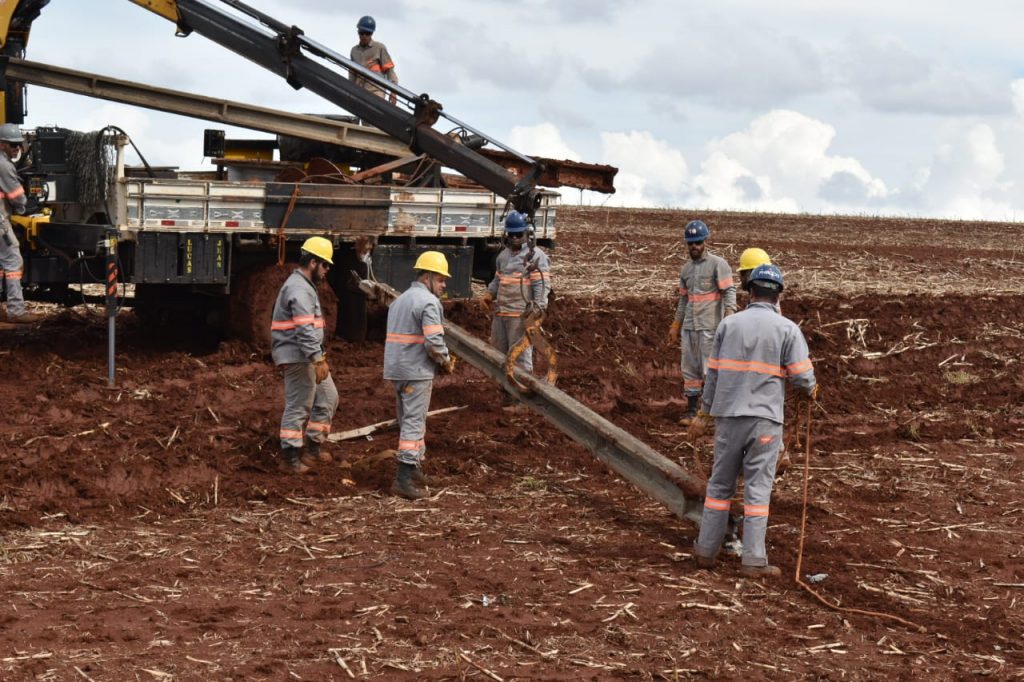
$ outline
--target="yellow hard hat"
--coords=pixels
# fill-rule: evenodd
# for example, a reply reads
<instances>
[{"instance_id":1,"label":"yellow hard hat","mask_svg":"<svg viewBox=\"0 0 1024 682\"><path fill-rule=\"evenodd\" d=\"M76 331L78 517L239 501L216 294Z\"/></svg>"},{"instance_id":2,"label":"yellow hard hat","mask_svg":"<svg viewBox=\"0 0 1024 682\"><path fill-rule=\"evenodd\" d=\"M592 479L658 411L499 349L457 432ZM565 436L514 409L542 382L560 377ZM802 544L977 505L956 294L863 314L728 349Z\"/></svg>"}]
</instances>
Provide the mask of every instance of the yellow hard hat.
<instances>
[{"instance_id":1,"label":"yellow hard hat","mask_svg":"<svg viewBox=\"0 0 1024 682\"><path fill-rule=\"evenodd\" d=\"M334 249L331 241L323 237L315 236L307 239L300 248L304 251L317 257L333 266L333 253Z\"/></svg>"},{"instance_id":2,"label":"yellow hard hat","mask_svg":"<svg viewBox=\"0 0 1024 682\"><path fill-rule=\"evenodd\" d=\"M440 274L446 277L450 277L447 259L443 253L436 251L424 251L418 258L414 266L414 270L419 270L432 272Z\"/></svg>"},{"instance_id":3,"label":"yellow hard hat","mask_svg":"<svg viewBox=\"0 0 1024 682\"><path fill-rule=\"evenodd\" d=\"M767 252L760 248L753 247L743 251L739 260L739 271L749 271L761 265L771 264L772 262Z\"/></svg>"}]
</instances>

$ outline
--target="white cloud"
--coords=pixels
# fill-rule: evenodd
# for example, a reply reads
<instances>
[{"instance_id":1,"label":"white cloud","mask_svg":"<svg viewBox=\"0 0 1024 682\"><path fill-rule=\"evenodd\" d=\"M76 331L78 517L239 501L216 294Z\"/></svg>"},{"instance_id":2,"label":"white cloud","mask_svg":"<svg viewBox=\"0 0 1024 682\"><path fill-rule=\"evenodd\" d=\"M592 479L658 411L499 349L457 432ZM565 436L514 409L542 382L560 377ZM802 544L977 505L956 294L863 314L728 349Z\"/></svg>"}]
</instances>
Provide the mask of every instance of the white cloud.
<instances>
[{"instance_id":1,"label":"white cloud","mask_svg":"<svg viewBox=\"0 0 1024 682\"><path fill-rule=\"evenodd\" d=\"M711 207L730 207L769 211L832 211L844 209L842 197L858 197L862 200L878 200L887 194L885 184L870 174L858 160L828 153L836 132L832 126L794 111L776 110L755 119L746 130L730 134L709 144L709 155L701 165L701 172L694 182L698 197L704 197ZM832 190L830 196L822 196L822 189Z\"/></svg>"},{"instance_id":2,"label":"white cloud","mask_svg":"<svg viewBox=\"0 0 1024 682\"><path fill-rule=\"evenodd\" d=\"M523 154L558 159L581 160L580 155L568 145L562 137L557 127L551 123L546 122L531 126L514 126L509 133L508 146Z\"/></svg>"},{"instance_id":3,"label":"white cloud","mask_svg":"<svg viewBox=\"0 0 1024 682\"><path fill-rule=\"evenodd\" d=\"M1024 79L1016 79L1010 83L1012 100L1015 111L1018 117L1024 117Z\"/></svg>"},{"instance_id":4,"label":"white cloud","mask_svg":"<svg viewBox=\"0 0 1024 682\"><path fill-rule=\"evenodd\" d=\"M976 218L1007 219L1013 212L1013 205L1009 200L1014 185L1005 175L1006 163L992 127L979 123L962 131L940 148L927 172L925 182L917 188L927 213L969 219Z\"/></svg>"},{"instance_id":5,"label":"white cloud","mask_svg":"<svg viewBox=\"0 0 1024 682\"><path fill-rule=\"evenodd\" d=\"M601 132L602 149L602 161L620 169L616 181L619 205L631 205L625 203L626 198L634 196L641 206L664 206L676 203L685 194L689 173L688 165L682 153L663 140L656 139L649 131L631 131L627 132Z\"/></svg>"}]
</instances>

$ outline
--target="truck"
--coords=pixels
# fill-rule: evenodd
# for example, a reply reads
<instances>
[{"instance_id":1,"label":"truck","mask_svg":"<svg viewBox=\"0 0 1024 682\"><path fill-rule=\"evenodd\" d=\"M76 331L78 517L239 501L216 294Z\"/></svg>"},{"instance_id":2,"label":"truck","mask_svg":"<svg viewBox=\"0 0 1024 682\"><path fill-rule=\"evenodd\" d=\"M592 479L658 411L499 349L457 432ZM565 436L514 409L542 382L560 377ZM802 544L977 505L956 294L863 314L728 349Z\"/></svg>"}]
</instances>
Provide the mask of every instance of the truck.
<instances>
[{"instance_id":1,"label":"truck","mask_svg":"<svg viewBox=\"0 0 1024 682\"><path fill-rule=\"evenodd\" d=\"M613 191L614 167L526 157L450 115L433 99L398 86L281 22L237 0L126 0L173 22L177 35L199 34L283 77L293 88L305 87L349 113L346 117L297 115L25 61L30 27L50 0L20 0L0 6L0 71L3 75L3 122L24 123L26 86L33 84L276 133L277 140L229 140L220 129L207 130L203 153L215 161L215 171L191 172L149 166L127 167L124 159L130 136L116 127L83 133L52 126L26 131L31 144L19 166L32 211L15 219L25 262L23 282L27 298L72 305L83 301L85 284L102 281L115 242L117 281L134 289L130 301L139 316L157 323L182 313L259 342L268 340L272 290L265 282L283 281L283 262L296 259L299 246L308 236L323 235L335 243L337 263L328 283L338 299L337 334L356 341L366 334L366 300L353 281L372 274L385 283L404 289L416 257L428 248L443 251L451 264L450 296L469 297L473 278L487 278L500 243L503 216L511 209L528 215L537 244L554 247L559 194L538 184ZM348 79L351 72L389 96L378 95ZM434 126L444 119L454 127L446 134Z\"/></svg>"}]
</instances>

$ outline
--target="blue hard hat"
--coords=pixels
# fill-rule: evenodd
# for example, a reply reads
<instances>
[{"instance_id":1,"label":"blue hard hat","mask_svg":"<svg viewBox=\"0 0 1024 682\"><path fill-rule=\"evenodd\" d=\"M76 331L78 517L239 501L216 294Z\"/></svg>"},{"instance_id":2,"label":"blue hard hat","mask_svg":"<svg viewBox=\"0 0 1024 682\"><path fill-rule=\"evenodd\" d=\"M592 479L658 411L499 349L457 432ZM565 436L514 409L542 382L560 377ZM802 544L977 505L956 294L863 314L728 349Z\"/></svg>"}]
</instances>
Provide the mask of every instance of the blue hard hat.
<instances>
[{"instance_id":1,"label":"blue hard hat","mask_svg":"<svg viewBox=\"0 0 1024 682\"><path fill-rule=\"evenodd\" d=\"M373 17L368 15L361 17L357 23L357 31L362 32L375 33L376 23Z\"/></svg>"},{"instance_id":2,"label":"blue hard hat","mask_svg":"<svg viewBox=\"0 0 1024 682\"><path fill-rule=\"evenodd\" d=\"M506 217L504 223L504 231L509 234L517 234L525 232L528 228L528 224L526 218L522 213L515 211L511 211Z\"/></svg>"},{"instance_id":3,"label":"blue hard hat","mask_svg":"<svg viewBox=\"0 0 1024 682\"><path fill-rule=\"evenodd\" d=\"M686 243L695 243L705 241L709 236L709 230L707 226L703 221L697 220L693 220L686 224L684 231L684 239Z\"/></svg>"},{"instance_id":4,"label":"blue hard hat","mask_svg":"<svg viewBox=\"0 0 1024 682\"><path fill-rule=\"evenodd\" d=\"M760 286L765 288L779 291L783 291L784 287L784 279L781 271L775 264L762 264L753 269L748 280L748 287L756 282Z\"/></svg>"}]
</instances>

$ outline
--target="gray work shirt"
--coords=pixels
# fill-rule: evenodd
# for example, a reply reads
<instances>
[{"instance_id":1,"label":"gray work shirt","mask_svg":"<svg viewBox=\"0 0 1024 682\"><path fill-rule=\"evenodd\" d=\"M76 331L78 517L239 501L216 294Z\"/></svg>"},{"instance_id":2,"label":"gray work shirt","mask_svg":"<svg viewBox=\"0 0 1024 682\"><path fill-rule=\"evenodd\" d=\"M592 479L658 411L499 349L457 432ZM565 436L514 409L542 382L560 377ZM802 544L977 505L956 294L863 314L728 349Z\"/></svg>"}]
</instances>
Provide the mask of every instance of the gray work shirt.
<instances>
[{"instance_id":1,"label":"gray work shirt","mask_svg":"<svg viewBox=\"0 0 1024 682\"><path fill-rule=\"evenodd\" d=\"M776 307L768 303L757 302L722 321L716 332L703 391L703 406L713 417L758 417L784 424L785 380L789 381L809 394L817 384L806 341L799 327L779 313Z\"/></svg>"},{"instance_id":2,"label":"gray work shirt","mask_svg":"<svg viewBox=\"0 0 1024 682\"><path fill-rule=\"evenodd\" d=\"M415 280L409 288L390 304L388 313L383 375L385 379L400 381L433 379L438 365L448 361L449 353L444 340L444 322L443 309L439 299L421 282Z\"/></svg>"},{"instance_id":3,"label":"gray work shirt","mask_svg":"<svg viewBox=\"0 0 1024 682\"><path fill-rule=\"evenodd\" d=\"M273 310L271 330L272 346L272 358L276 365L295 363L309 363L318 361L324 354L323 346L324 338L324 319L316 287L300 269L295 269L281 287Z\"/></svg>"},{"instance_id":4,"label":"gray work shirt","mask_svg":"<svg viewBox=\"0 0 1024 682\"><path fill-rule=\"evenodd\" d=\"M496 301L496 316L518 317L524 312L530 302L535 302L541 309L546 309L551 288L550 262L546 253L540 247L534 247L532 252L527 244L522 244L517 253L507 248L503 249L497 257L495 275L487 288Z\"/></svg>"},{"instance_id":5,"label":"gray work shirt","mask_svg":"<svg viewBox=\"0 0 1024 682\"><path fill-rule=\"evenodd\" d=\"M695 261L691 259L682 267L679 285L679 298L675 319L682 323L683 330L706 331L714 331L724 316L725 310L736 310L736 291L730 267L724 259L705 252L701 259Z\"/></svg>"}]
</instances>

